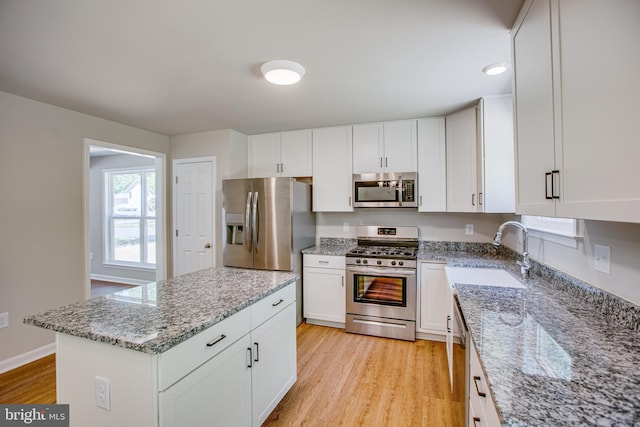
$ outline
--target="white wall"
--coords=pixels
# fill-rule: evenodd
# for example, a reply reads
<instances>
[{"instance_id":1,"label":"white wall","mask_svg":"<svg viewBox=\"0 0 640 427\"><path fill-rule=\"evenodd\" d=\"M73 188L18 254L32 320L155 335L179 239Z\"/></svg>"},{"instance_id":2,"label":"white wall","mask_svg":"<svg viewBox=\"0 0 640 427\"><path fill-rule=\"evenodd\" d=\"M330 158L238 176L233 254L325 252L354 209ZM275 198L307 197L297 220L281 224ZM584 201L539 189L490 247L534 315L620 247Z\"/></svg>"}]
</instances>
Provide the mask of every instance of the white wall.
<instances>
[{"instance_id":1,"label":"white wall","mask_svg":"<svg viewBox=\"0 0 640 427\"><path fill-rule=\"evenodd\" d=\"M594 221L584 221L583 238L578 239L577 249L536 238L530 237L528 249L531 257L559 270L563 271L596 287L636 304L640 306L640 224ZM594 244L609 246L611 250L611 263L610 274L598 272L594 268ZM505 231L505 237L504 244L521 253L521 245L515 246L514 230Z\"/></svg>"},{"instance_id":2,"label":"white wall","mask_svg":"<svg viewBox=\"0 0 640 427\"><path fill-rule=\"evenodd\" d=\"M154 167L155 159L134 155L120 154L118 155L100 156L92 157L90 163L90 236L90 248L93 258L90 263L91 274L116 278L131 279L137 281L150 282L156 280L156 270L130 268L121 268L114 265L105 265L104 246L104 193L103 173L105 169L134 167L143 166Z\"/></svg>"},{"instance_id":3,"label":"white wall","mask_svg":"<svg viewBox=\"0 0 640 427\"><path fill-rule=\"evenodd\" d=\"M176 159L193 158L207 156L215 156L217 161L216 189L215 193L216 201L216 266L222 266L222 246L220 238L222 234L222 220L221 216L222 206L222 180L230 178L242 178L248 176L248 137L233 130L222 130L175 136L171 137L171 162ZM172 199L169 199L168 208L169 224L172 224ZM173 176L173 172L169 171L169 177ZM169 253L172 253L172 248L168 247ZM172 262L168 267L172 270Z\"/></svg>"},{"instance_id":4,"label":"white wall","mask_svg":"<svg viewBox=\"0 0 640 427\"><path fill-rule=\"evenodd\" d=\"M503 222L504 214L494 214L419 213L414 209L404 209L400 208L384 209L370 208L372 209L357 209L352 213L316 213L316 235L317 240L323 237L356 238L356 225L395 225L420 226L421 240L440 241L481 242L491 242L499 226ZM466 224L474 224L474 235L465 234ZM349 231L344 231L344 223L349 224Z\"/></svg>"},{"instance_id":5,"label":"white wall","mask_svg":"<svg viewBox=\"0 0 640 427\"><path fill-rule=\"evenodd\" d=\"M84 137L169 154L169 138L149 132L9 94L0 91L0 234L2 241L0 248L0 312L10 312L10 327L0 329L0 362L53 342L53 332L22 324L22 319L27 315L83 300L88 272L84 272L84 226L83 171Z\"/></svg>"}]
</instances>

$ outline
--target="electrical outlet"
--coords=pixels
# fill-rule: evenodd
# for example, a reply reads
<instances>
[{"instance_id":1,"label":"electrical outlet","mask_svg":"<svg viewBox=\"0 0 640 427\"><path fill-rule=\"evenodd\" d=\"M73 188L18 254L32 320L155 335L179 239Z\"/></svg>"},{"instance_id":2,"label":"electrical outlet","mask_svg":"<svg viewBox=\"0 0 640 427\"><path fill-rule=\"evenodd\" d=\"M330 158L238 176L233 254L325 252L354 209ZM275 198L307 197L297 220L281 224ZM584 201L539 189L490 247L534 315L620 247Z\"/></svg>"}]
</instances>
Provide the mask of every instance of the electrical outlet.
<instances>
[{"instance_id":1,"label":"electrical outlet","mask_svg":"<svg viewBox=\"0 0 640 427\"><path fill-rule=\"evenodd\" d=\"M96 376L95 379L95 395L96 405L109 411L110 411L110 380L107 378Z\"/></svg>"},{"instance_id":2,"label":"electrical outlet","mask_svg":"<svg viewBox=\"0 0 640 427\"><path fill-rule=\"evenodd\" d=\"M348 223L343 223L343 232L349 232L350 224Z\"/></svg>"},{"instance_id":3,"label":"electrical outlet","mask_svg":"<svg viewBox=\"0 0 640 427\"><path fill-rule=\"evenodd\" d=\"M9 326L9 313L7 312L0 314L0 328L5 328Z\"/></svg>"},{"instance_id":4,"label":"electrical outlet","mask_svg":"<svg viewBox=\"0 0 640 427\"><path fill-rule=\"evenodd\" d=\"M468 235L473 235L474 233L474 225L472 224L466 224L465 230L465 234Z\"/></svg>"},{"instance_id":5,"label":"electrical outlet","mask_svg":"<svg viewBox=\"0 0 640 427\"><path fill-rule=\"evenodd\" d=\"M610 262L611 258L610 251L610 247L596 244L594 247L594 269L603 273L610 274Z\"/></svg>"}]
</instances>

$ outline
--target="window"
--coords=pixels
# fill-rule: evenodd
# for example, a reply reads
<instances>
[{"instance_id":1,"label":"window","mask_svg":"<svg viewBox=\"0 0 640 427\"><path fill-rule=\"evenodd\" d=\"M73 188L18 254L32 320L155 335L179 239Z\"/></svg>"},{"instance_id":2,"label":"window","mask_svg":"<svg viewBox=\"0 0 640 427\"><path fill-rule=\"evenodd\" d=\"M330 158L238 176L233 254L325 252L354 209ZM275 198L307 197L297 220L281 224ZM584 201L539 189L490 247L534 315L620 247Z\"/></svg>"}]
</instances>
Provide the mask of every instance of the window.
<instances>
[{"instance_id":1,"label":"window","mask_svg":"<svg viewBox=\"0 0 640 427\"><path fill-rule=\"evenodd\" d=\"M529 231L529 236L538 238L576 248L577 246L577 239L581 237L579 223L576 219L546 217L538 216L530 216L522 215L522 221Z\"/></svg>"},{"instance_id":2,"label":"window","mask_svg":"<svg viewBox=\"0 0 640 427\"><path fill-rule=\"evenodd\" d=\"M104 172L105 192L105 236L105 263L137 267L155 268L156 255L155 250L156 233L155 196L155 170L151 168L140 169L110 170Z\"/></svg>"}]
</instances>

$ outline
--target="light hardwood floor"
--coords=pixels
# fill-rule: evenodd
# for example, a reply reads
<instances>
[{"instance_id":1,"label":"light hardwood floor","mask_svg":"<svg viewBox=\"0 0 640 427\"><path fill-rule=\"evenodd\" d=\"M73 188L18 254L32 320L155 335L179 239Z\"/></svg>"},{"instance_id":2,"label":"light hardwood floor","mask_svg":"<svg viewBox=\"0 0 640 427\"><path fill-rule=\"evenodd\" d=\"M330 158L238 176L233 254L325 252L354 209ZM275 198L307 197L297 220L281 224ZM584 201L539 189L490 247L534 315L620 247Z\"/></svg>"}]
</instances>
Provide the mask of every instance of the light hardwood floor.
<instances>
[{"instance_id":1,"label":"light hardwood floor","mask_svg":"<svg viewBox=\"0 0 640 427\"><path fill-rule=\"evenodd\" d=\"M396 427L411 426L458 427L464 425L464 370L457 371L454 380L454 393L450 389L444 343L421 340L410 342L350 334L338 329L302 324L297 330L298 381L262 426L391 426ZM0 403L55 403L55 354L0 375ZM454 345L454 357L456 366L464 366L464 351L460 346Z\"/></svg>"},{"instance_id":2,"label":"light hardwood floor","mask_svg":"<svg viewBox=\"0 0 640 427\"><path fill-rule=\"evenodd\" d=\"M298 329L298 379L296 383L267 420L262 426L411 426L458 427L464 425L464 370L457 370L454 379L454 392L450 391L445 344L441 342L425 341L408 342L346 333L342 330L303 324ZM464 351L460 346L454 345L455 366L464 366Z\"/></svg>"}]
</instances>

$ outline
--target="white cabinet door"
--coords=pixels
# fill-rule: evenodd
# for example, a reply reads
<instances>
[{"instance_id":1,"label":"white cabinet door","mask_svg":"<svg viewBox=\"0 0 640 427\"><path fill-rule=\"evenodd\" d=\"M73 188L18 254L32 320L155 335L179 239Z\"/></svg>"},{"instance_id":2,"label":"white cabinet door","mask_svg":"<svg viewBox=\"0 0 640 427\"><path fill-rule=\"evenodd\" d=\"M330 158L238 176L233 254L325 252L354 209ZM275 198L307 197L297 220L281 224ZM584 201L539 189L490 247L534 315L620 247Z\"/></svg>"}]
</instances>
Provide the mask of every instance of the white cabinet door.
<instances>
[{"instance_id":1,"label":"white cabinet door","mask_svg":"<svg viewBox=\"0 0 640 427\"><path fill-rule=\"evenodd\" d=\"M550 8L549 0L539 0L532 3L521 24L512 35L515 99L516 173L516 212L521 214L551 216L555 216L555 205L553 199L549 198L551 194L550 181L545 174L555 169L554 116L552 70Z\"/></svg>"},{"instance_id":2,"label":"white cabinet door","mask_svg":"<svg viewBox=\"0 0 640 427\"><path fill-rule=\"evenodd\" d=\"M352 126L324 128L313 130L313 211L318 212L348 212L353 211L352 198Z\"/></svg>"},{"instance_id":3,"label":"white cabinet door","mask_svg":"<svg viewBox=\"0 0 640 427\"><path fill-rule=\"evenodd\" d=\"M423 331L442 335L446 335L451 322L449 318L450 314L450 288L444 268L446 264L422 262L420 266L420 306L419 329Z\"/></svg>"},{"instance_id":4,"label":"white cabinet door","mask_svg":"<svg viewBox=\"0 0 640 427\"><path fill-rule=\"evenodd\" d=\"M345 323L345 269L337 269L310 267L304 267L303 271L304 317L310 320L316 320L340 323ZM343 259L342 263L344 266L344 257L335 257Z\"/></svg>"},{"instance_id":5,"label":"white cabinet door","mask_svg":"<svg viewBox=\"0 0 640 427\"><path fill-rule=\"evenodd\" d=\"M353 125L353 174L374 173L379 173L384 171L383 123L374 123L370 124Z\"/></svg>"},{"instance_id":6,"label":"white cabinet door","mask_svg":"<svg viewBox=\"0 0 640 427\"><path fill-rule=\"evenodd\" d=\"M298 131L282 132L280 150L281 156L280 176L291 177L308 177L312 175L312 134L311 130L302 130Z\"/></svg>"},{"instance_id":7,"label":"white cabinet door","mask_svg":"<svg viewBox=\"0 0 640 427\"><path fill-rule=\"evenodd\" d=\"M417 172L417 141L416 120L403 120L405 121L385 122L383 127L384 131L384 167L386 173Z\"/></svg>"},{"instance_id":8,"label":"white cabinet door","mask_svg":"<svg viewBox=\"0 0 640 427\"><path fill-rule=\"evenodd\" d=\"M160 427L203 426L219 425L224 426L251 426L251 371L248 366L248 349L251 343L248 333L241 339L163 392L159 393L160 421Z\"/></svg>"},{"instance_id":9,"label":"white cabinet door","mask_svg":"<svg viewBox=\"0 0 640 427\"><path fill-rule=\"evenodd\" d=\"M249 145L249 160L250 176L255 178L279 176L280 167L280 133L272 133L268 134L252 135L248 137Z\"/></svg>"},{"instance_id":10,"label":"white cabinet door","mask_svg":"<svg viewBox=\"0 0 640 427\"><path fill-rule=\"evenodd\" d=\"M479 212L478 169L478 141L477 108L472 107L450 115L446 116L446 144L447 166L447 212Z\"/></svg>"},{"instance_id":11,"label":"white cabinet door","mask_svg":"<svg viewBox=\"0 0 640 427\"><path fill-rule=\"evenodd\" d=\"M640 67L640 3L636 0L622 0L611 3L594 0L586 0L578 2L559 1L557 7L558 14L557 25L551 30L559 35L560 47L554 54L555 76L557 84L556 105L561 111L561 134L556 133L556 167L559 171L560 198L556 206L556 216L640 223L640 170L637 163L640 158L640 121L638 117L638 101L640 97L640 79L637 74ZM594 58L606 66L594 66Z\"/></svg>"},{"instance_id":12,"label":"white cabinet door","mask_svg":"<svg viewBox=\"0 0 640 427\"><path fill-rule=\"evenodd\" d=\"M418 144L417 148L418 156L418 191L419 195L418 206L418 212L446 212L446 154L445 131L445 121L444 117L419 119L417 123Z\"/></svg>"},{"instance_id":13,"label":"white cabinet door","mask_svg":"<svg viewBox=\"0 0 640 427\"><path fill-rule=\"evenodd\" d=\"M292 303L252 332L252 400L253 426L260 427L265 420L296 381L297 377L296 352L296 305ZM219 424L223 425L235 425L233 424Z\"/></svg>"}]
</instances>

